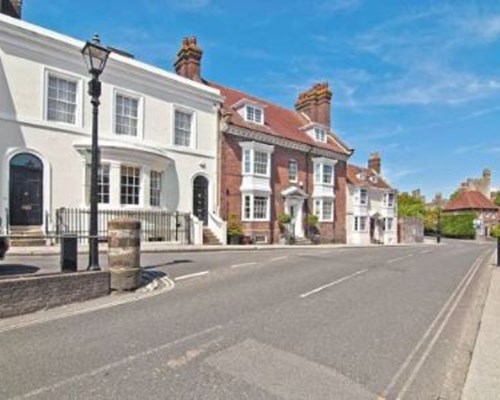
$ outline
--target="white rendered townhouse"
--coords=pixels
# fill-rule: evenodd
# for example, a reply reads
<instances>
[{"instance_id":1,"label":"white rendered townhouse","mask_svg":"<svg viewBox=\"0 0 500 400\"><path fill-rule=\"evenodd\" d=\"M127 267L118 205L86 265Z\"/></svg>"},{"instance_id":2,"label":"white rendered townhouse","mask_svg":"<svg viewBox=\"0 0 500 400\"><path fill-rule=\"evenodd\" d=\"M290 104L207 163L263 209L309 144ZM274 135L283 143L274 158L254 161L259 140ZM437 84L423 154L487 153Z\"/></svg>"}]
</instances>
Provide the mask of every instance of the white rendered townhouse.
<instances>
[{"instance_id":1,"label":"white rendered townhouse","mask_svg":"<svg viewBox=\"0 0 500 400\"><path fill-rule=\"evenodd\" d=\"M381 175L381 160L378 153L374 153L369 157L368 168L351 165L347 165L347 196L346 203L347 214L346 218L347 234L347 243L356 245L379 244L397 244L397 191L389 185Z\"/></svg>"},{"instance_id":2,"label":"white rendered townhouse","mask_svg":"<svg viewBox=\"0 0 500 400\"><path fill-rule=\"evenodd\" d=\"M152 212L177 212L197 215L195 219L211 227L223 242L225 234L218 216L217 156L218 144L218 112L222 100L219 90L138 61L124 52L112 51L101 79L103 83L99 119L100 168L99 175L99 209L101 213L112 210ZM89 77L81 52L83 42L0 13L0 158L1 195L0 207L3 229L9 231L35 228L42 232L54 231L61 223L56 217L62 208L84 210L88 209L91 136L91 105L87 90Z\"/></svg>"}]
</instances>

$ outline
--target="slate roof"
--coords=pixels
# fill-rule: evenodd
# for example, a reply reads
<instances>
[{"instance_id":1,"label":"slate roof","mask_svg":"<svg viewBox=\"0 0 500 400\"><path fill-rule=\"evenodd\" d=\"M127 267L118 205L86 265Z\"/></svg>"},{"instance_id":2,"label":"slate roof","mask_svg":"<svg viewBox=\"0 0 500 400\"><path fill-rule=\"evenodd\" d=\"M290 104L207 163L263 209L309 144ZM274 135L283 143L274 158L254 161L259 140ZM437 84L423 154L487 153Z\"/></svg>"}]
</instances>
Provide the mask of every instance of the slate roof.
<instances>
[{"instance_id":1,"label":"slate roof","mask_svg":"<svg viewBox=\"0 0 500 400\"><path fill-rule=\"evenodd\" d=\"M446 205L443 210L446 211L471 210L498 210L498 207L489 199L480 192L476 191L461 191L455 199L449 201Z\"/></svg>"},{"instance_id":2,"label":"slate roof","mask_svg":"<svg viewBox=\"0 0 500 400\"><path fill-rule=\"evenodd\" d=\"M353 185L357 187L372 187L382 189L394 190L394 188L389 185L381 176L376 174L373 170L363 167L356 166L348 163L347 168L347 183ZM360 173L367 177L364 180L360 178ZM378 178L374 181L369 178L374 177L374 176Z\"/></svg>"},{"instance_id":3,"label":"slate roof","mask_svg":"<svg viewBox=\"0 0 500 400\"><path fill-rule=\"evenodd\" d=\"M336 153L349 156L353 151L338 138L328 134L327 143L320 143L311 138L303 128L312 122L304 114L296 111L279 106L266 100L260 99L235 89L226 87L213 82L206 82L211 86L220 90L223 97L225 98L223 106L224 111L231 113L231 124L241 127L309 145L319 148L330 150ZM245 100L257 103L264 108L265 124L260 124L249 122L242 118L234 107L235 104L240 103Z\"/></svg>"}]
</instances>

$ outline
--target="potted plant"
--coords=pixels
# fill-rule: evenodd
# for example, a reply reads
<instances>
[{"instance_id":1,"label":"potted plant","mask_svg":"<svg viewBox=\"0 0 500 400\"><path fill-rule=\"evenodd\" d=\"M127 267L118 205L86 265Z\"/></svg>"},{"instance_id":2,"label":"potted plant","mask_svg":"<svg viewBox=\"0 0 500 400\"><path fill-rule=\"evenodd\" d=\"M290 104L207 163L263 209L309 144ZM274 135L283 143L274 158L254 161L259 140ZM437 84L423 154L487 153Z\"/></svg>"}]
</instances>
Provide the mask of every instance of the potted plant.
<instances>
[{"instance_id":1,"label":"potted plant","mask_svg":"<svg viewBox=\"0 0 500 400\"><path fill-rule=\"evenodd\" d=\"M241 238L243 235L243 231L241 222L239 218L236 214L230 214L228 220L227 228L228 242L230 244L240 244Z\"/></svg>"},{"instance_id":2,"label":"potted plant","mask_svg":"<svg viewBox=\"0 0 500 400\"><path fill-rule=\"evenodd\" d=\"M313 214L309 214L307 219L308 227L308 235L309 239L314 243L312 244L320 244L321 240L321 236L319 228L318 229L319 218L317 215Z\"/></svg>"},{"instance_id":3,"label":"potted plant","mask_svg":"<svg viewBox=\"0 0 500 400\"><path fill-rule=\"evenodd\" d=\"M280 231L282 234L291 222L292 219L290 214L284 212L280 212L282 213L279 213L278 218L280 230Z\"/></svg>"}]
</instances>

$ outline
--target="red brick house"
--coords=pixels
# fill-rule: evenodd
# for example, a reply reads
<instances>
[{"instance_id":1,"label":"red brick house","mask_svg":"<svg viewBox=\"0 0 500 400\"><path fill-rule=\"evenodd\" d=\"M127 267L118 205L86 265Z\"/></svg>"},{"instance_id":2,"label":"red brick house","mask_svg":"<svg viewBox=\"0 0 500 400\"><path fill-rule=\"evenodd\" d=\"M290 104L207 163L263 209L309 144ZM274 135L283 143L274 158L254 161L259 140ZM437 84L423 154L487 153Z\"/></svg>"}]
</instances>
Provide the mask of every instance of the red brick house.
<instances>
[{"instance_id":1,"label":"red brick house","mask_svg":"<svg viewBox=\"0 0 500 400\"><path fill-rule=\"evenodd\" d=\"M346 242L346 163L353 151L340 140L331 127L330 117L332 93L326 83L316 84L309 90L299 95L294 109L289 109L232 88L203 80L200 75L201 51L194 38L184 39L175 66L178 74L202 82L219 89L225 100L221 108L220 141L220 215L227 221L230 215L235 215L241 220L244 234L251 237L257 242L278 243L281 236L278 219L279 213L288 213L292 218L292 227L295 237L303 238L307 231L308 214L315 213L319 219L318 225L322 242Z\"/></svg>"},{"instance_id":2,"label":"red brick house","mask_svg":"<svg viewBox=\"0 0 500 400\"><path fill-rule=\"evenodd\" d=\"M500 212L498 207L487 197L479 191L469 190L461 190L455 198L449 201L443 209L443 213L458 214L472 212L476 213L478 215L476 228L478 236L488 236L492 226L498 223L499 215Z\"/></svg>"}]
</instances>

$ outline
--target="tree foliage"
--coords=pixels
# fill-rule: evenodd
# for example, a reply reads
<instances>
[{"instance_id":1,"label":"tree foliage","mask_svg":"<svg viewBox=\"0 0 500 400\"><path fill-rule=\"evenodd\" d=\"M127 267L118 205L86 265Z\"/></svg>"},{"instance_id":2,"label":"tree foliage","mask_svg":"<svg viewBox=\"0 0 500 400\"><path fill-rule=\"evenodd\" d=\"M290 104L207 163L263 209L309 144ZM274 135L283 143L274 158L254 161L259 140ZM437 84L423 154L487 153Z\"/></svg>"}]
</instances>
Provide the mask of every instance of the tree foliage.
<instances>
[{"instance_id":1,"label":"tree foliage","mask_svg":"<svg viewBox=\"0 0 500 400\"><path fill-rule=\"evenodd\" d=\"M424 219L426 212L425 205L422 199L413 196L407 193L402 193L398 195L398 217L416 217Z\"/></svg>"},{"instance_id":2,"label":"tree foliage","mask_svg":"<svg viewBox=\"0 0 500 400\"><path fill-rule=\"evenodd\" d=\"M498 191L497 191L495 199L495 204L500 207L500 190Z\"/></svg>"},{"instance_id":3,"label":"tree foliage","mask_svg":"<svg viewBox=\"0 0 500 400\"><path fill-rule=\"evenodd\" d=\"M461 192L458 188L457 190L453 192L450 196L450 200L453 200L457 198Z\"/></svg>"}]
</instances>

